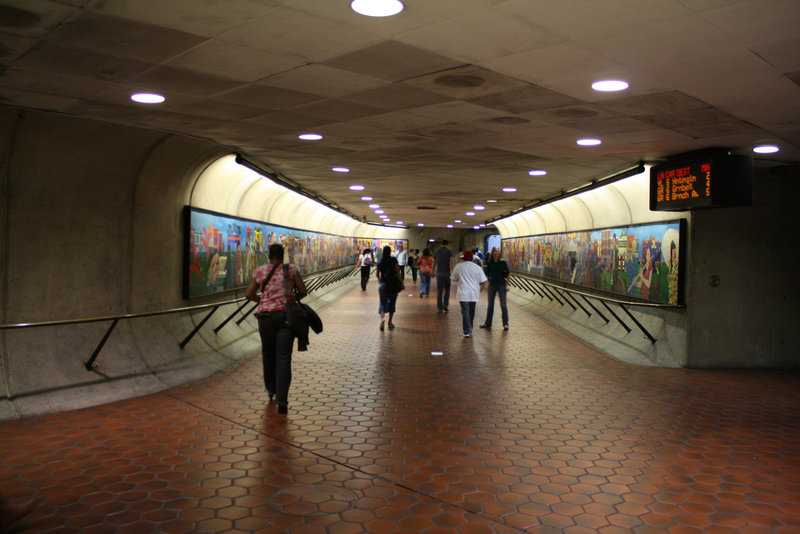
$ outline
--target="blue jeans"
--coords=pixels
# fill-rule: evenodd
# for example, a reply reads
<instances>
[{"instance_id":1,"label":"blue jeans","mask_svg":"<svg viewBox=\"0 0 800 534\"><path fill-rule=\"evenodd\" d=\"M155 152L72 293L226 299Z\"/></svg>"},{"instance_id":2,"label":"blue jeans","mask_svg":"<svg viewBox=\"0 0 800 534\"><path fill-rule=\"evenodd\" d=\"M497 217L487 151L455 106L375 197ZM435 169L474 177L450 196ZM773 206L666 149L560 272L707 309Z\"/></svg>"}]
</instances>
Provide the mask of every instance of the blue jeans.
<instances>
[{"instance_id":1,"label":"blue jeans","mask_svg":"<svg viewBox=\"0 0 800 534\"><path fill-rule=\"evenodd\" d=\"M445 276L436 275L437 283L437 306L438 312L449 308L449 304L451 281L449 275Z\"/></svg>"},{"instance_id":2,"label":"blue jeans","mask_svg":"<svg viewBox=\"0 0 800 534\"><path fill-rule=\"evenodd\" d=\"M294 337L286 324L287 315L285 310L269 312L263 312L258 315L259 331L262 343L262 355L265 386L268 392L275 393L278 405L288 405L288 393L291 380L291 360Z\"/></svg>"},{"instance_id":3,"label":"blue jeans","mask_svg":"<svg viewBox=\"0 0 800 534\"><path fill-rule=\"evenodd\" d=\"M427 274L420 272L420 293L422 294L429 295L430 292L431 274Z\"/></svg>"},{"instance_id":4,"label":"blue jeans","mask_svg":"<svg viewBox=\"0 0 800 534\"><path fill-rule=\"evenodd\" d=\"M472 334L474 318L476 306L476 302L460 302L461 311L462 315L462 323L464 334L468 335Z\"/></svg>"},{"instance_id":5,"label":"blue jeans","mask_svg":"<svg viewBox=\"0 0 800 534\"><path fill-rule=\"evenodd\" d=\"M493 318L495 294L499 296L502 318L502 322L504 327L508 326L509 322L508 316L507 299L507 290L505 284L495 284L489 283L488 292L488 305L484 325L491 327Z\"/></svg>"}]
</instances>

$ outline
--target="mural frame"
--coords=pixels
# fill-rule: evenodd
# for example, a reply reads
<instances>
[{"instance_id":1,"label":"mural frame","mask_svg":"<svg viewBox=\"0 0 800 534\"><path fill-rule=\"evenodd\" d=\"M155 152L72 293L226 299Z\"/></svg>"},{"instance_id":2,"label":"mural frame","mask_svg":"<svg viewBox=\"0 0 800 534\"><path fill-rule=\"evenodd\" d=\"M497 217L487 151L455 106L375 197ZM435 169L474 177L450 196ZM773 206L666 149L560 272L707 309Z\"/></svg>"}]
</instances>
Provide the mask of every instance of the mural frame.
<instances>
[{"instance_id":1,"label":"mural frame","mask_svg":"<svg viewBox=\"0 0 800 534\"><path fill-rule=\"evenodd\" d=\"M287 261L299 266L301 274L310 274L355 264L362 248L358 247L371 242L373 249L377 242L392 244L394 251L400 242L407 247L408 239L388 240L345 236L290 227L231 215L186 205L183 209L183 275L182 292L185 300L233 291L246 287L255 268L259 265L268 262L268 245L279 241L285 246Z\"/></svg>"},{"instance_id":2,"label":"mural frame","mask_svg":"<svg viewBox=\"0 0 800 534\"><path fill-rule=\"evenodd\" d=\"M682 219L522 236L502 239L503 256L513 272L533 275L571 287L644 302L678 306L685 306L684 287L685 279L687 220ZM669 260L663 261L668 254Z\"/></svg>"}]
</instances>

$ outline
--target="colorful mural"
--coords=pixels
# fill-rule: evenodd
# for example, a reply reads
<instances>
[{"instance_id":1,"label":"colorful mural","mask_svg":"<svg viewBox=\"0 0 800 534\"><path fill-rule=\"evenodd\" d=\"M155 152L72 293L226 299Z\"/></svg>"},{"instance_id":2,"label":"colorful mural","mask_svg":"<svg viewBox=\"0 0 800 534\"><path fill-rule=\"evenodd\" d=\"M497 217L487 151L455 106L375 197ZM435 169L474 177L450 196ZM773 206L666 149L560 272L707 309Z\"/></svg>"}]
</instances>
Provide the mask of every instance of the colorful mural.
<instances>
[{"instance_id":1,"label":"colorful mural","mask_svg":"<svg viewBox=\"0 0 800 534\"><path fill-rule=\"evenodd\" d=\"M680 260L683 255L681 239L684 220L670 222L503 239L503 254L511 269L576 285L665 304L681 304L682 273Z\"/></svg>"},{"instance_id":2,"label":"colorful mural","mask_svg":"<svg viewBox=\"0 0 800 534\"><path fill-rule=\"evenodd\" d=\"M246 286L257 266L268 262L268 248L270 244L280 243L284 246L289 262L297 265L303 274L316 272L347 265L354 265L360 252L365 248L375 248L389 243L395 251L399 243L407 244L407 240L384 241L376 239L347 237L289 228L193 208L186 206L185 210L186 230L184 297L191 298L230 290Z\"/></svg>"}]
</instances>

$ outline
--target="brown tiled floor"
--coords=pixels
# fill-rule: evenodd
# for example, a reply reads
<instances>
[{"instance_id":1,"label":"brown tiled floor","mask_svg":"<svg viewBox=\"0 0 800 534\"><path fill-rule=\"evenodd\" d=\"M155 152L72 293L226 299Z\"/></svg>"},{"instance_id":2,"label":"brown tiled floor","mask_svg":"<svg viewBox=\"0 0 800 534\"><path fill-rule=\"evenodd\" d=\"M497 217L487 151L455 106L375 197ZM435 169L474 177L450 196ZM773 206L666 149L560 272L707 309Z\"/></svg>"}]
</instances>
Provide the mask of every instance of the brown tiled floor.
<instances>
[{"instance_id":1,"label":"brown tiled floor","mask_svg":"<svg viewBox=\"0 0 800 534\"><path fill-rule=\"evenodd\" d=\"M608 358L510 304L511 330L476 331L472 339L462 339L457 302L452 302L450 314L436 314L434 300L400 295L396 329L379 333L375 283L364 293L356 289L322 312L326 332L313 338L308 352L296 353L289 416L279 416L263 390L259 357L250 358L209 379L157 395L80 411L0 424L0 490L17 503L36 498L41 500L32 517L35 532L130 533L162 532L429 533L742 533L800 532L800 374L768 371L696 371L634 367ZM480 303L475 322L482 320L486 304Z\"/></svg>"}]
</instances>

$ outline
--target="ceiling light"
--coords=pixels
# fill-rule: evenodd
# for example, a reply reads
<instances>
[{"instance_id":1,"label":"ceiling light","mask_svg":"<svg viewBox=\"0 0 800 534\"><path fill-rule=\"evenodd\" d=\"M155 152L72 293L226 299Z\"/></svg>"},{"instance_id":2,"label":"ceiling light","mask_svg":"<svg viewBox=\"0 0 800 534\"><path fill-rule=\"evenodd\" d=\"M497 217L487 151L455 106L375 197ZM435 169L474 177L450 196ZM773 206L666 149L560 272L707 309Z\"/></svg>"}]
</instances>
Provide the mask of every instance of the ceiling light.
<instances>
[{"instance_id":1,"label":"ceiling light","mask_svg":"<svg viewBox=\"0 0 800 534\"><path fill-rule=\"evenodd\" d=\"M350 190L357 191L362 191L366 188L364 187L366 186L354 184L356 185L350 185L349 188Z\"/></svg>"},{"instance_id":2,"label":"ceiling light","mask_svg":"<svg viewBox=\"0 0 800 534\"><path fill-rule=\"evenodd\" d=\"M612 92L621 91L626 89L630 86L627 82L620 80L603 80L592 83L592 88L597 91L604 92Z\"/></svg>"},{"instance_id":3,"label":"ceiling light","mask_svg":"<svg viewBox=\"0 0 800 534\"><path fill-rule=\"evenodd\" d=\"M515 192L518 190L514 187L505 187L501 190L504 192L510 193Z\"/></svg>"},{"instance_id":4,"label":"ceiling light","mask_svg":"<svg viewBox=\"0 0 800 534\"><path fill-rule=\"evenodd\" d=\"M350 172L350 169L345 167L333 167L331 170L334 172L342 173L346 173Z\"/></svg>"},{"instance_id":5,"label":"ceiling light","mask_svg":"<svg viewBox=\"0 0 800 534\"><path fill-rule=\"evenodd\" d=\"M424 227L424 223L418 223L417 226L420 227Z\"/></svg>"},{"instance_id":6,"label":"ceiling light","mask_svg":"<svg viewBox=\"0 0 800 534\"><path fill-rule=\"evenodd\" d=\"M373 211L376 212L374 213L381 215L385 213L385 211L381 209L377 209Z\"/></svg>"},{"instance_id":7,"label":"ceiling light","mask_svg":"<svg viewBox=\"0 0 800 534\"><path fill-rule=\"evenodd\" d=\"M399 0L353 0L350 5L352 10L362 15L373 17L382 17L391 16L400 13L404 8L403 3Z\"/></svg>"},{"instance_id":8,"label":"ceiling light","mask_svg":"<svg viewBox=\"0 0 800 534\"><path fill-rule=\"evenodd\" d=\"M458 224L462 223L463 222L459 219L457 219L453 221Z\"/></svg>"},{"instance_id":9,"label":"ceiling light","mask_svg":"<svg viewBox=\"0 0 800 534\"><path fill-rule=\"evenodd\" d=\"M486 209L485 208L485 207L481 205L475 205L473 208L473 209L478 211Z\"/></svg>"},{"instance_id":10,"label":"ceiling light","mask_svg":"<svg viewBox=\"0 0 800 534\"><path fill-rule=\"evenodd\" d=\"M476 225L472 227L474 228L472 229L479 230L480 228L480 226Z\"/></svg>"},{"instance_id":11,"label":"ceiling light","mask_svg":"<svg viewBox=\"0 0 800 534\"><path fill-rule=\"evenodd\" d=\"M154 104L161 103L165 101L165 97L159 94L151 93L137 93L130 96L131 100L139 103L150 104Z\"/></svg>"},{"instance_id":12,"label":"ceiling light","mask_svg":"<svg viewBox=\"0 0 800 534\"><path fill-rule=\"evenodd\" d=\"M452 228L455 226L452 224L447 224L447 228Z\"/></svg>"},{"instance_id":13,"label":"ceiling light","mask_svg":"<svg viewBox=\"0 0 800 534\"><path fill-rule=\"evenodd\" d=\"M599 145L603 142L602 141L598 139L584 138L585 139L580 139L576 141L578 145L585 146L594 146Z\"/></svg>"},{"instance_id":14,"label":"ceiling light","mask_svg":"<svg viewBox=\"0 0 800 534\"><path fill-rule=\"evenodd\" d=\"M369 196L362 196L361 199L363 201L369 201L373 200L373 197Z\"/></svg>"},{"instance_id":15,"label":"ceiling light","mask_svg":"<svg viewBox=\"0 0 800 534\"><path fill-rule=\"evenodd\" d=\"M398 225L402 225L404 224L403 221L398 221L400 220L396 221L397 226Z\"/></svg>"},{"instance_id":16,"label":"ceiling light","mask_svg":"<svg viewBox=\"0 0 800 534\"><path fill-rule=\"evenodd\" d=\"M542 176L547 174L548 173L544 170L531 170L527 173L531 176Z\"/></svg>"},{"instance_id":17,"label":"ceiling light","mask_svg":"<svg viewBox=\"0 0 800 534\"><path fill-rule=\"evenodd\" d=\"M299 139L303 140L312 141L319 140L323 139L323 136L319 134L311 133L306 133L298 136Z\"/></svg>"},{"instance_id":18,"label":"ceiling light","mask_svg":"<svg viewBox=\"0 0 800 534\"><path fill-rule=\"evenodd\" d=\"M774 145L762 145L754 147L753 151L757 153L764 154L775 153L779 151L779 147Z\"/></svg>"},{"instance_id":19,"label":"ceiling light","mask_svg":"<svg viewBox=\"0 0 800 534\"><path fill-rule=\"evenodd\" d=\"M465 214L468 216L474 216L475 214L475 212L471 211L467 211Z\"/></svg>"},{"instance_id":20,"label":"ceiling light","mask_svg":"<svg viewBox=\"0 0 800 534\"><path fill-rule=\"evenodd\" d=\"M371 209L376 209L380 208L380 204L370 204L367 206Z\"/></svg>"},{"instance_id":21,"label":"ceiling light","mask_svg":"<svg viewBox=\"0 0 800 534\"><path fill-rule=\"evenodd\" d=\"M479 226L482 228L486 226L486 225L485 223L481 223Z\"/></svg>"},{"instance_id":22,"label":"ceiling light","mask_svg":"<svg viewBox=\"0 0 800 534\"><path fill-rule=\"evenodd\" d=\"M498 201L494 199L490 199L485 202L490 203L495 203Z\"/></svg>"}]
</instances>

